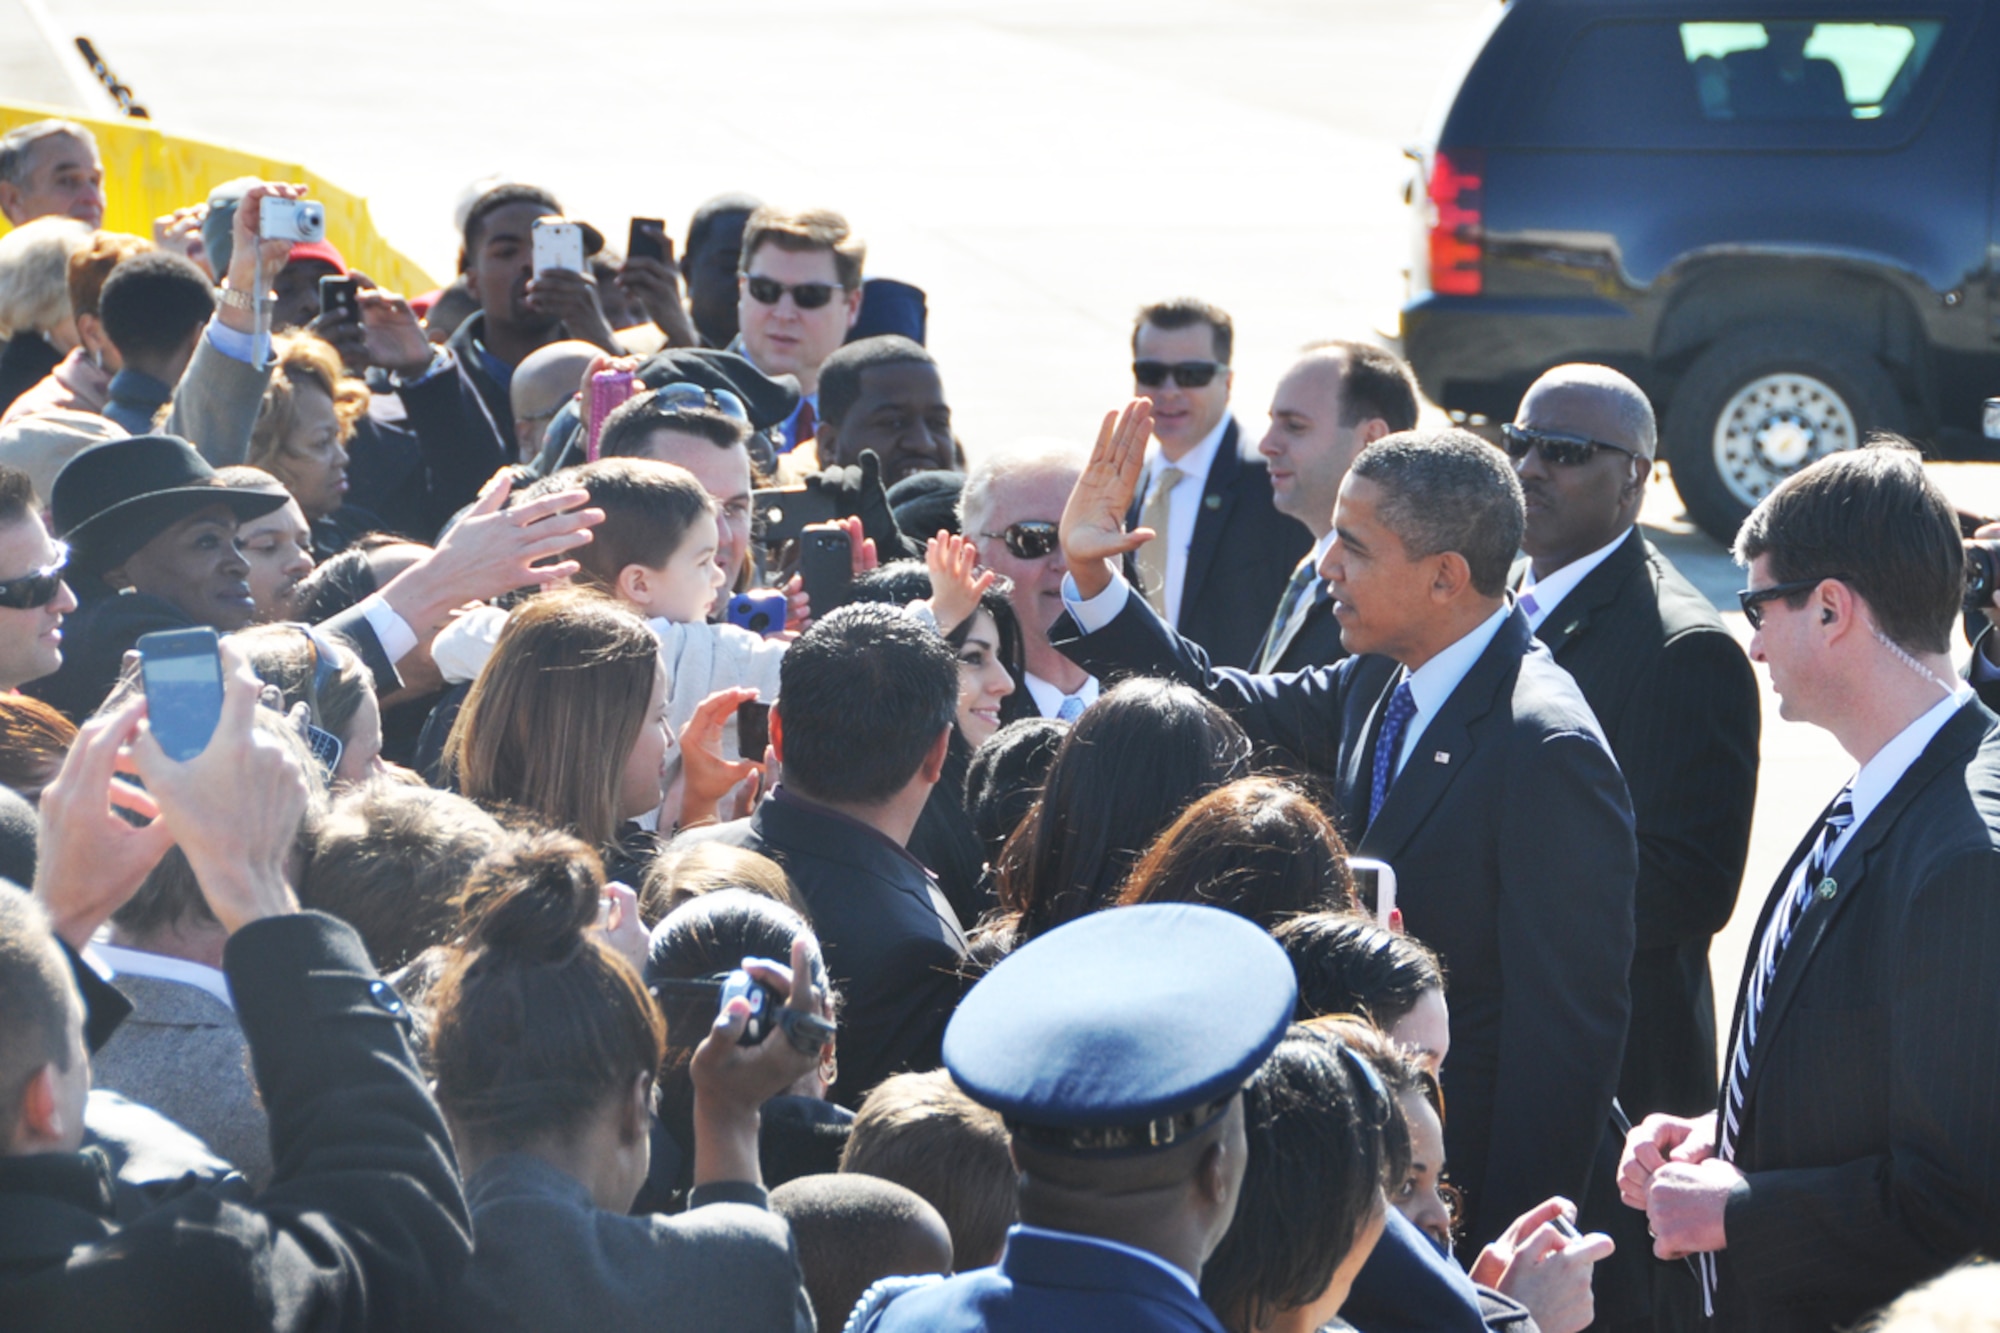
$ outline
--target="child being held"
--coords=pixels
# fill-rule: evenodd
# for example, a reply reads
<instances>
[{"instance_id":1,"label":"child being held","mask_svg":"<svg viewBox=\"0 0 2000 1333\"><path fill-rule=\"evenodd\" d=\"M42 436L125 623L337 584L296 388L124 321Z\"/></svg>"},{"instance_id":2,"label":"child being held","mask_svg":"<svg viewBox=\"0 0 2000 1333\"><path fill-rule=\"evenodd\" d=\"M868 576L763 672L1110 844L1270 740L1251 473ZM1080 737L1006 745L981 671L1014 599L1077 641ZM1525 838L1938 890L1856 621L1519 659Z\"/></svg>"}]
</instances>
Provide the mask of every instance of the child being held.
<instances>
[{"instance_id":1,"label":"child being held","mask_svg":"<svg viewBox=\"0 0 2000 1333\"><path fill-rule=\"evenodd\" d=\"M667 709L670 733L704 749L716 763L703 766L709 780L730 779L721 791L682 794L682 746L668 755L668 814L685 806L682 827L714 818L714 800L749 773L751 765L741 763L733 709L744 702L775 703L789 633L766 638L742 627L708 620L724 584L716 502L689 471L645 458L616 457L565 469L528 487L521 498L531 500L542 493L581 488L605 515L590 543L568 553L582 568L575 581L597 588L641 613L658 636L669 685ZM930 542L929 562L937 594L910 609L944 631L971 614L992 573L974 574L970 544L942 534ZM472 680L490 657L509 612L483 605L462 614L436 637L431 652L447 683ZM719 692L732 692L732 699L701 708ZM703 724L683 734L700 710ZM717 727L713 719L726 707L726 720Z\"/></svg>"}]
</instances>

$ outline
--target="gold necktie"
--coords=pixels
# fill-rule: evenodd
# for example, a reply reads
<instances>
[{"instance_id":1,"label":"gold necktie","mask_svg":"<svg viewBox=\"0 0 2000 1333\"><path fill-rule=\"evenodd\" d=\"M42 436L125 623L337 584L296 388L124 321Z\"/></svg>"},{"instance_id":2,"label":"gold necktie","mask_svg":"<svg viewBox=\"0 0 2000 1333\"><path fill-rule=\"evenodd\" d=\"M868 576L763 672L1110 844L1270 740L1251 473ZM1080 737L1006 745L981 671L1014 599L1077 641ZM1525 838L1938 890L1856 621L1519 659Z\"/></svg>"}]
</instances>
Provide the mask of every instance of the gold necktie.
<instances>
[{"instance_id":1,"label":"gold necktie","mask_svg":"<svg viewBox=\"0 0 2000 1333\"><path fill-rule=\"evenodd\" d=\"M1145 598L1155 611L1164 618L1167 614L1166 595L1168 556L1174 536L1171 530L1171 494L1185 474L1176 466L1168 465L1161 469L1157 481L1143 507L1140 519L1141 526L1150 528L1158 535L1137 551L1137 563L1142 579Z\"/></svg>"}]
</instances>

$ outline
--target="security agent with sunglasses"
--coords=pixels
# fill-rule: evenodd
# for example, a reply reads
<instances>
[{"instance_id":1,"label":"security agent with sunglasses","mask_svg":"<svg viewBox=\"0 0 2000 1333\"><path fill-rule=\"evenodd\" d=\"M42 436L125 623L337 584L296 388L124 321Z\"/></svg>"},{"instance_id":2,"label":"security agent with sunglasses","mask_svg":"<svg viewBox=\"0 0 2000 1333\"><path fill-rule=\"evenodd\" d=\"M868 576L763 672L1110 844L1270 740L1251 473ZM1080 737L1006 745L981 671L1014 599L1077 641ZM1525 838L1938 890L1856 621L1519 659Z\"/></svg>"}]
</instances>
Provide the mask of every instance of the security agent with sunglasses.
<instances>
[{"instance_id":1,"label":"security agent with sunglasses","mask_svg":"<svg viewBox=\"0 0 2000 1333\"><path fill-rule=\"evenodd\" d=\"M739 275L738 338L730 345L766 375L794 377L802 397L777 434L778 451L786 453L813 440L817 432L819 376L822 365L842 345L860 313L865 245L840 214L822 208L792 213L765 205L753 213L745 226Z\"/></svg>"},{"instance_id":2,"label":"security agent with sunglasses","mask_svg":"<svg viewBox=\"0 0 2000 1333\"><path fill-rule=\"evenodd\" d=\"M1696 1255L1719 1328L1762 1332L1847 1326L1908 1288L2000 1243L2000 1126L1992 1107L2000 1075L2000 1008L1992 1004L1994 959L2000 956L2000 723L1954 675L1949 643L1965 586L1957 515L1912 449L1896 444L1833 454L1784 481L1744 522L1734 552L1749 571L1741 604L1754 629L1749 655L1766 665L1784 717L1827 729L1859 767L1801 839L1760 912L1732 1019L1717 1107L1700 1117L1650 1116L1629 1137L1619 1183L1626 1203L1644 1210L1660 1256Z\"/></svg>"},{"instance_id":3,"label":"security agent with sunglasses","mask_svg":"<svg viewBox=\"0 0 2000 1333\"><path fill-rule=\"evenodd\" d=\"M1574 680L1597 718L1631 793L1639 854L1630 1020L1618 1099L1633 1120L1659 1110L1691 1116L1713 1105L1717 1085L1715 1013L1709 947L1734 910L1747 853L1758 766L1759 700L1750 664L1714 608L1636 528L1658 439L1652 409L1640 387L1614 369L1582 364L1555 367L1532 384L1502 438L1524 492L1526 521L1517 602L1537 636ZM1596 1275L1599 1326L1650 1325L1655 1284L1687 1296L1685 1267L1655 1265L1636 1216L1616 1205L1612 1162L1623 1134L1612 1129L1583 1212L1585 1225L1612 1231L1620 1248Z\"/></svg>"},{"instance_id":4,"label":"security agent with sunglasses","mask_svg":"<svg viewBox=\"0 0 2000 1333\"><path fill-rule=\"evenodd\" d=\"M966 1094L1005 1117L1019 1174L1020 1223L1010 1229L1000 1264L908 1291L863 1318L863 1333L953 1330L1224 1330L1199 1297L1200 1274L1234 1217L1248 1159L1243 1089L1286 1033L1297 989L1284 955L1267 934L1242 918L1205 906L1160 903L1091 914L1041 936L1006 958L967 995L944 1035L943 1062Z\"/></svg>"},{"instance_id":5,"label":"security agent with sunglasses","mask_svg":"<svg viewBox=\"0 0 2000 1333\"><path fill-rule=\"evenodd\" d=\"M1211 666L1203 651L1169 628L1115 575L1114 558L1145 539L1122 526L1150 425L1144 402L1107 417L1096 448L1062 518L1071 583L1052 641L1088 671L1166 676L1190 684L1233 713L1254 741L1287 751L1332 786L1349 847L1394 866L1407 929L1439 952L1452 979L1451 1058L1442 1076L1452 1114L1445 1143L1467 1201L1463 1244L1469 1257L1513 1219L1554 1194L1583 1199L1612 1099L1628 1022L1636 853L1628 792L1581 691L1534 636L1505 587L1523 524L1519 484L1498 451L1463 431L1416 431L1387 435L1359 455L1342 485L1334 517L1335 538L1323 566L1351 657L1338 665L1271 677Z\"/></svg>"},{"instance_id":6,"label":"security agent with sunglasses","mask_svg":"<svg viewBox=\"0 0 2000 1333\"><path fill-rule=\"evenodd\" d=\"M1311 534L1275 509L1270 477L1256 442L1229 411L1233 324L1227 313L1205 302L1181 297L1142 308L1134 324L1133 341L1135 394L1152 402L1155 444L1127 520L1129 526L1151 528L1158 536L1135 552L1145 599L1168 623L1203 647L1214 663L1249 667L1297 563L1311 546Z\"/></svg>"},{"instance_id":7,"label":"security agent with sunglasses","mask_svg":"<svg viewBox=\"0 0 2000 1333\"><path fill-rule=\"evenodd\" d=\"M62 636L65 617L77 608L77 599L63 578L68 549L51 539L38 513L38 503L29 474L0 465L0 692L11 691L54 672L62 663Z\"/></svg>"}]
</instances>

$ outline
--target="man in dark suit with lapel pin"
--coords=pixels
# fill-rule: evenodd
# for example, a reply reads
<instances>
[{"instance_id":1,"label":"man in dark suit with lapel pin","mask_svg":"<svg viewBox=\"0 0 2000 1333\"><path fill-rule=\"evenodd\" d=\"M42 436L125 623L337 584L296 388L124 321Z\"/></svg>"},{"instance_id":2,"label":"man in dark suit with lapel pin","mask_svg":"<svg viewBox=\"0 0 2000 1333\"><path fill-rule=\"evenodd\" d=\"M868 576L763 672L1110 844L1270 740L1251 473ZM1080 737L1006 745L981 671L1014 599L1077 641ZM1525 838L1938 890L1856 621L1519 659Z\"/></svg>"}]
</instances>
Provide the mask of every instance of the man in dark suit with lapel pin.
<instances>
[{"instance_id":1,"label":"man in dark suit with lapel pin","mask_svg":"<svg viewBox=\"0 0 2000 1333\"><path fill-rule=\"evenodd\" d=\"M1645 1209L1660 1257L1696 1256L1719 1328L1762 1332L1843 1326L1972 1254L2000 1247L2000 1126L1993 1100L2000 1083L2000 1008L1993 1003L1992 970L2000 935L2000 724L1955 677L1948 644L1964 587L1956 513L1910 449L1891 445L1835 454L1790 477L1757 507L1737 537L1735 556L1750 569L1742 606L1755 632L1749 653L1768 667L1785 718L1825 727L1860 766L1797 847L1762 911L1736 1006L1717 1110L1701 1117L1649 1116L1629 1137L1619 1179L1626 1202Z\"/></svg>"},{"instance_id":2,"label":"man in dark suit with lapel pin","mask_svg":"<svg viewBox=\"0 0 2000 1333\"><path fill-rule=\"evenodd\" d=\"M1524 491L1526 522L1518 603L1539 638L1584 692L1625 777L1633 804L1639 853L1631 1020L1619 1084L1620 1104L1632 1118L1660 1111L1692 1116L1714 1104L1716 1032L1708 949L1734 910L1747 852L1758 765L1759 701L1750 664L1710 604L1636 528L1658 440L1654 414L1640 387L1615 370L1590 364L1554 367L1531 386L1502 437ZM1613 1169L1624 1134L1610 1129L1590 1199L1580 1201L1586 1223L1612 1233L1620 1248L1595 1276L1597 1326L1607 1333L1651 1329L1656 1301L1666 1310L1693 1297L1684 1267L1656 1265L1638 1218L1618 1206Z\"/></svg>"},{"instance_id":3,"label":"man in dark suit with lapel pin","mask_svg":"<svg viewBox=\"0 0 2000 1333\"><path fill-rule=\"evenodd\" d=\"M1141 309L1133 333L1135 392L1153 403L1156 442L1126 521L1155 531L1159 539L1136 551L1144 594L1155 610L1221 664L1249 665L1273 608L1309 542L1307 534L1274 511L1271 479L1250 438L1229 411L1233 323L1227 313L1208 303L1182 297Z\"/></svg>"},{"instance_id":4,"label":"man in dark suit with lapel pin","mask_svg":"<svg viewBox=\"0 0 2000 1333\"><path fill-rule=\"evenodd\" d=\"M1254 740L1289 750L1334 787L1342 832L1356 852L1394 865L1407 928L1443 955L1451 981L1451 1057L1444 1067L1448 1157L1465 1196L1468 1254L1552 1193L1582 1199L1614 1091L1627 1023L1636 853L1627 790L1580 691L1534 639L1505 586L1523 524L1519 485L1501 454L1462 430L1386 436L1358 457L1342 486L1324 572L1351 657L1336 667L1271 677L1211 666L1200 649L1172 631L1117 577L1116 558L1150 534L1124 531L1123 516L1138 478L1146 404L1106 418L1095 452L1065 511L1061 531L1071 576L1052 641L1094 673L1167 675L1192 685L1232 712Z\"/></svg>"},{"instance_id":5,"label":"man in dark suit with lapel pin","mask_svg":"<svg viewBox=\"0 0 2000 1333\"><path fill-rule=\"evenodd\" d=\"M1414 429L1418 413L1417 388L1410 368L1392 354L1365 343L1328 341L1309 345L1274 390L1270 426L1258 447L1267 464L1274 508L1304 524L1315 543L1295 566L1249 666L1260 673L1284 672L1336 663L1346 656L1327 584L1317 570L1333 540L1332 513L1341 483L1358 452L1386 434Z\"/></svg>"}]
</instances>

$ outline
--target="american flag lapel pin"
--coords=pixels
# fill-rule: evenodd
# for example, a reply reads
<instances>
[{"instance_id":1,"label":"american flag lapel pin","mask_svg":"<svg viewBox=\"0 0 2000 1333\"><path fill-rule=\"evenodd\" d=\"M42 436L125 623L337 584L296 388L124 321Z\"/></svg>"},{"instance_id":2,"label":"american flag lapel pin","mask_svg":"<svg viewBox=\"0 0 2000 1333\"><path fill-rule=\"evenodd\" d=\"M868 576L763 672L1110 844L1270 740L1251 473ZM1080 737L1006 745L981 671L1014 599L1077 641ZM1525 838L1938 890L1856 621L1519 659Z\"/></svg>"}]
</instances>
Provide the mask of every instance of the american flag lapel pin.
<instances>
[{"instance_id":1,"label":"american flag lapel pin","mask_svg":"<svg viewBox=\"0 0 2000 1333\"><path fill-rule=\"evenodd\" d=\"M1451 756L1448 752L1440 750L1434 752L1434 762L1439 765L1447 765L1450 761Z\"/></svg>"}]
</instances>

